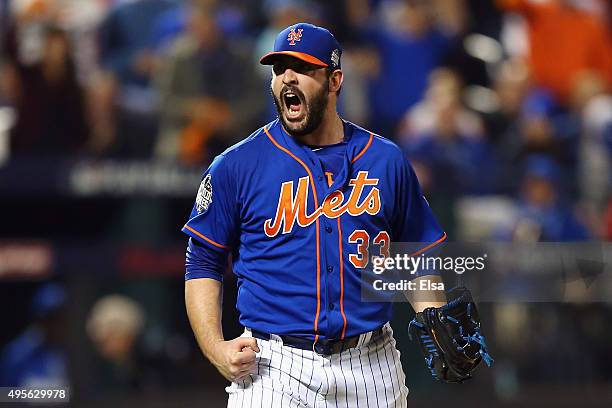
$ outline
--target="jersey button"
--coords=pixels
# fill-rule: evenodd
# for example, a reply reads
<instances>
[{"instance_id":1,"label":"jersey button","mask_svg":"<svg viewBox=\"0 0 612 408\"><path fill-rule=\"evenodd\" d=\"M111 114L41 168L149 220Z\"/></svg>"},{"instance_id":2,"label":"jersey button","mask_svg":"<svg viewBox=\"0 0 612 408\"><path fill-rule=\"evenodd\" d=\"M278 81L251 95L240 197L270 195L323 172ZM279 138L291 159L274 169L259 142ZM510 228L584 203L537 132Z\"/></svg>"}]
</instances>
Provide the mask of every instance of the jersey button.
<instances>
[{"instance_id":1,"label":"jersey button","mask_svg":"<svg viewBox=\"0 0 612 408\"><path fill-rule=\"evenodd\" d=\"M334 309L334 305L335 304L331 303L329 305L329 310L333 310Z\"/></svg>"},{"instance_id":2,"label":"jersey button","mask_svg":"<svg viewBox=\"0 0 612 408\"><path fill-rule=\"evenodd\" d=\"M331 273L333 270L333 266L328 266L327 269L327 271Z\"/></svg>"},{"instance_id":3,"label":"jersey button","mask_svg":"<svg viewBox=\"0 0 612 408\"><path fill-rule=\"evenodd\" d=\"M326 230L327 233L332 233L332 228L330 226L326 226L325 230Z\"/></svg>"}]
</instances>

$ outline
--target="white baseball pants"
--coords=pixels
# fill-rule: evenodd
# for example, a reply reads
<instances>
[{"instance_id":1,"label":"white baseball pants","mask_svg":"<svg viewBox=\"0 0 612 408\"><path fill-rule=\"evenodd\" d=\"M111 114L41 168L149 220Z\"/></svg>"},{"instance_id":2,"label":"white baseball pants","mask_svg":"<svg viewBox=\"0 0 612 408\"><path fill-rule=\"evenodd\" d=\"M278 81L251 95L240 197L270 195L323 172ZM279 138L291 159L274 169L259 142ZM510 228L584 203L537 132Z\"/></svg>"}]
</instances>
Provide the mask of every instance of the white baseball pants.
<instances>
[{"instance_id":1,"label":"white baseball pants","mask_svg":"<svg viewBox=\"0 0 612 408\"><path fill-rule=\"evenodd\" d=\"M276 335L270 341L257 339L260 351L257 355L257 366L252 374L237 382L233 382L225 389L229 395L228 408L292 408L305 407L318 408L322 407L371 408L407 408L408 389L405 385L405 377L400 361L400 352L395 348L396 343L390 326L387 322L383 329L383 334L372 340L371 333L361 334L357 347L329 356L322 356L311 350L304 350L283 345L282 340ZM251 337L251 332L247 328L242 336Z\"/></svg>"}]
</instances>

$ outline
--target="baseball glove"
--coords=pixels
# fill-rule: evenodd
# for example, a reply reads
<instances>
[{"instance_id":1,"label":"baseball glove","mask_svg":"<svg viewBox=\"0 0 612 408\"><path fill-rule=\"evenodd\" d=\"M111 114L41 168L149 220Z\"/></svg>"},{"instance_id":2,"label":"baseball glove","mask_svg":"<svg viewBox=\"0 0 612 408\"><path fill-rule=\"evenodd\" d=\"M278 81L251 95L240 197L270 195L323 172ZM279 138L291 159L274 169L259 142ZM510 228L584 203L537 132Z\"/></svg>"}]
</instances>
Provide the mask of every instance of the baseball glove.
<instances>
[{"instance_id":1,"label":"baseball glove","mask_svg":"<svg viewBox=\"0 0 612 408\"><path fill-rule=\"evenodd\" d=\"M430 307L416 314L415 318L409 323L409 334L411 339L417 338L424 354L426 363L434 379L450 383L460 383L471 378L474 370L482 360L490 367L493 362L487 351L485 339L481 333L480 321L476 306L468 289L464 287L458 287L449 292L450 301L444 306L438 308Z\"/></svg>"}]
</instances>

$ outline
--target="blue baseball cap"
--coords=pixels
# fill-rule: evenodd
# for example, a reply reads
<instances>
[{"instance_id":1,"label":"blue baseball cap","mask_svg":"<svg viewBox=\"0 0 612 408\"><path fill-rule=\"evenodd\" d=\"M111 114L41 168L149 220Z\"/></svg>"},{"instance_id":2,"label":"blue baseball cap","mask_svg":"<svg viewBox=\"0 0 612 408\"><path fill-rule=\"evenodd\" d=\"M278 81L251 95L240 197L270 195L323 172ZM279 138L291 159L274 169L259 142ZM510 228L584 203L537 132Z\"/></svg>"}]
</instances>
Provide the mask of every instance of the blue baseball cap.
<instances>
[{"instance_id":1,"label":"blue baseball cap","mask_svg":"<svg viewBox=\"0 0 612 408\"><path fill-rule=\"evenodd\" d=\"M555 183L559 181L561 177L561 170L556 162L551 158L547 156L539 154L535 154L528 156L525 162L525 177L535 177L546 180L552 183Z\"/></svg>"},{"instance_id":2,"label":"blue baseball cap","mask_svg":"<svg viewBox=\"0 0 612 408\"><path fill-rule=\"evenodd\" d=\"M264 65L273 65L276 58L281 55L288 55L309 63L323 67L327 67L331 69L340 69L341 65L340 60L342 50L339 43L331 32L322 27L307 23L298 23L288 27L279 33L275 41L274 50L261 58L260 63Z\"/></svg>"}]
</instances>

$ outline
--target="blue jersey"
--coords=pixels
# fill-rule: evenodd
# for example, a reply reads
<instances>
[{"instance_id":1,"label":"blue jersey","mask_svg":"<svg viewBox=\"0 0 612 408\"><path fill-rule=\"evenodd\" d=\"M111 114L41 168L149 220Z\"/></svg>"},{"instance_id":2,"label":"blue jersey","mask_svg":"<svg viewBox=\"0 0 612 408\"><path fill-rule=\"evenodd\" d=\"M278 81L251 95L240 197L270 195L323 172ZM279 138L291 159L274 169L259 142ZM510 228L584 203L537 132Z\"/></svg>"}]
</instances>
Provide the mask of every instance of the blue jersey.
<instances>
[{"instance_id":1,"label":"blue jersey","mask_svg":"<svg viewBox=\"0 0 612 408\"><path fill-rule=\"evenodd\" d=\"M337 339L356 335L376 329L391 319L392 304L385 302L362 302L361 297L361 272L372 256L386 255L391 242L421 242L423 248L432 247L446 238L423 196L413 170L395 143L345 121L346 150L337 174L326 175L316 151L295 141L275 120L216 158L204 174L192 213L182 231L213 250L232 251L234 272L238 282L237 306L242 326L273 334L301 336L312 339Z\"/></svg>"}]
</instances>

